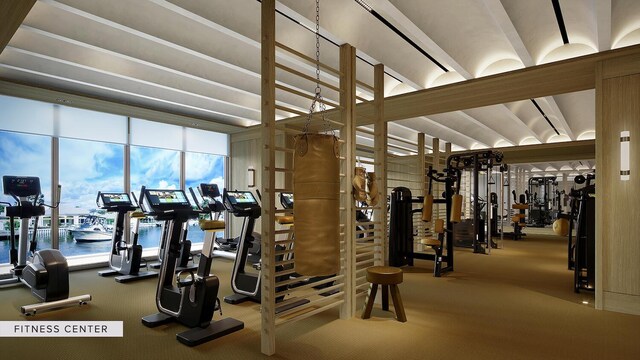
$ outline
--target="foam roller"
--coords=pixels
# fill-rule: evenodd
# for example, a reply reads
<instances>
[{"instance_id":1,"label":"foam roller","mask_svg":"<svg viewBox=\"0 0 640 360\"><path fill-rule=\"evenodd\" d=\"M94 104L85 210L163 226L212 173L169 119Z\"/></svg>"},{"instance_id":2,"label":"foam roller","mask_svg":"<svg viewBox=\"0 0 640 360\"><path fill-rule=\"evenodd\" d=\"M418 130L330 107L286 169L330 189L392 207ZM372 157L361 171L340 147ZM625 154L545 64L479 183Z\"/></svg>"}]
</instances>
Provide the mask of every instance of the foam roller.
<instances>
[{"instance_id":1,"label":"foam roller","mask_svg":"<svg viewBox=\"0 0 640 360\"><path fill-rule=\"evenodd\" d=\"M451 208L450 221L456 223L460 222L461 220L463 196L459 194L456 194L452 196Z\"/></svg>"},{"instance_id":2,"label":"foam roller","mask_svg":"<svg viewBox=\"0 0 640 360\"><path fill-rule=\"evenodd\" d=\"M424 197L422 215L422 220L426 222L427 222L431 221L432 217L433 209L433 194L429 194Z\"/></svg>"},{"instance_id":3,"label":"foam roller","mask_svg":"<svg viewBox=\"0 0 640 360\"><path fill-rule=\"evenodd\" d=\"M444 233L444 220L442 219L436 219L434 225L434 232L440 234Z\"/></svg>"},{"instance_id":4,"label":"foam roller","mask_svg":"<svg viewBox=\"0 0 640 360\"><path fill-rule=\"evenodd\" d=\"M295 201L294 212L295 223L294 268L297 273L306 276L323 276L337 274L340 269L340 226L339 195L340 191L339 176L339 145L338 140L334 135L314 134L303 134L295 137L295 146L293 180L293 189Z\"/></svg>"}]
</instances>

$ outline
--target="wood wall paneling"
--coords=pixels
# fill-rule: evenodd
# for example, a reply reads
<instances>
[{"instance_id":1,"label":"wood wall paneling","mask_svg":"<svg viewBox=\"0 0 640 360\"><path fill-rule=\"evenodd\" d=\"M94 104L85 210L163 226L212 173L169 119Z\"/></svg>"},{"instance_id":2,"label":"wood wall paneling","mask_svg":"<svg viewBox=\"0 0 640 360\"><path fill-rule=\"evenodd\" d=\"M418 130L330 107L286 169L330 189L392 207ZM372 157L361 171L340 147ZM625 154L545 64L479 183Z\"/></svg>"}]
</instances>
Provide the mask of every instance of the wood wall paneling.
<instances>
[{"instance_id":1,"label":"wood wall paneling","mask_svg":"<svg viewBox=\"0 0 640 360\"><path fill-rule=\"evenodd\" d=\"M640 251L640 243L638 236L640 232L640 207L637 200L640 187L640 162L638 141L640 132L640 62L637 57L631 56L604 62L596 73L601 74L596 87L596 125L597 137L596 150L597 188L596 219L598 276L596 284L599 288L596 294L597 306L606 310L619 311L640 314L640 262L638 258ZM630 155L631 177L629 181L620 181L620 133L623 129L631 132Z\"/></svg>"}]
</instances>

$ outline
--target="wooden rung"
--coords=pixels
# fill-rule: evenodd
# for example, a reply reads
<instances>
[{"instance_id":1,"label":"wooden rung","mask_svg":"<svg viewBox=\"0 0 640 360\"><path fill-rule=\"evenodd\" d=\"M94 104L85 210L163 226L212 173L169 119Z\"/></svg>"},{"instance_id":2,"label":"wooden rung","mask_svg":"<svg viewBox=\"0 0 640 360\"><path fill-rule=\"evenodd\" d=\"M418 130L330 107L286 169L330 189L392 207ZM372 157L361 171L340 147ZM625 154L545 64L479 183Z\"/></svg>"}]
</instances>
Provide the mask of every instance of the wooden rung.
<instances>
[{"instance_id":1,"label":"wooden rung","mask_svg":"<svg viewBox=\"0 0 640 360\"><path fill-rule=\"evenodd\" d=\"M276 257L279 256L288 254L293 253L294 253L294 249L284 249L282 250L275 250L274 253Z\"/></svg>"},{"instance_id":2,"label":"wooden rung","mask_svg":"<svg viewBox=\"0 0 640 360\"><path fill-rule=\"evenodd\" d=\"M275 277L285 276L295 274L295 269L286 269L288 270L278 271L277 271L274 273Z\"/></svg>"},{"instance_id":3,"label":"wooden rung","mask_svg":"<svg viewBox=\"0 0 640 360\"><path fill-rule=\"evenodd\" d=\"M403 179L391 178L387 178L387 181L393 181L406 182L419 183L423 183L423 181L421 180L415 180Z\"/></svg>"},{"instance_id":4,"label":"wooden rung","mask_svg":"<svg viewBox=\"0 0 640 360\"><path fill-rule=\"evenodd\" d=\"M412 145L416 147L417 147L417 143L397 136L391 135L387 135L387 138L396 141L401 142Z\"/></svg>"},{"instance_id":5,"label":"wooden rung","mask_svg":"<svg viewBox=\"0 0 640 360\"><path fill-rule=\"evenodd\" d=\"M320 297L309 302L303 305L278 313L276 317L281 317L283 318L288 316L286 315L296 314L294 313L304 312L305 309L312 308L316 308L319 304L332 302L344 295L344 292L340 292L324 297Z\"/></svg>"},{"instance_id":6,"label":"wooden rung","mask_svg":"<svg viewBox=\"0 0 640 360\"><path fill-rule=\"evenodd\" d=\"M308 75L296 70L282 64L275 62L275 67L305 79L310 81L314 83L318 83L325 87L326 87L340 93L344 92L340 88L321 80L319 81L314 77Z\"/></svg>"},{"instance_id":7,"label":"wooden rung","mask_svg":"<svg viewBox=\"0 0 640 360\"><path fill-rule=\"evenodd\" d=\"M363 160L358 161L363 164L367 164L376 166L380 166L382 164L379 162L374 162Z\"/></svg>"},{"instance_id":8,"label":"wooden rung","mask_svg":"<svg viewBox=\"0 0 640 360\"><path fill-rule=\"evenodd\" d=\"M359 253L361 254L356 254L355 258L358 259L358 258L362 258L368 256L372 256L376 254L376 253L380 253L380 251L367 251L369 252Z\"/></svg>"},{"instance_id":9,"label":"wooden rung","mask_svg":"<svg viewBox=\"0 0 640 360\"><path fill-rule=\"evenodd\" d=\"M356 229L355 234L363 234L373 232L373 229L369 230L370 229L365 229L363 230L357 230Z\"/></svg>"},{"instance_id":10,"label":"wooden rung","mask_svg":"<svg viewBox=\"0 0 640 360\"><path fill-rule=\"evenodd\" d=\"M275 88L284 91L288 92L292 94L312 100L317 100L317 101L338 109L342 109L343 107L338 104L331 101L329 101L323 98L321 99L316 99L315 96L307 94L287 86L283 84L276 83Z\"/></svg>"},{"instance_id":11,"label":"wooden rung","mask_svg":"<svg viewBox=\"0 0 640 360\"><path fill-rule=\"evenodd\" d=\"M377 225L381 223L378 221L369 221L367 222L358 222L357 225L364 226L373 225ZM361 208L364 209L364 208L365 207Z\"/></svg>"},{"instance_id":12,"label":"wooden rung","mask_svg":"<svg viewBox=\"0 0 640 360\"><path fill-rule=\"evenodd\" d=\"M277 297L285 295L295 291L307 289L312 288L316 286L321 285L335 281L342 280L344 277L344 275L339 275L329 278L318 281L313 282L293 288L284 290L280 292L276 292L275 295ZM286 280L281 282L276 282L276 289L282 283L288 282L290 280ZM345 285L341 282L335 286L343 286Z\"/></svg>"},{"instance_id":13,"label":"wooden rung","mask_svg":"<svg viewBox=\"0 0 640 360\"><path fill-rule=\"evenodd\" d=\"M277 209L273 212L277 213L284 214L293 214L293 210L291 209Z\"/></svg>"},{"instance_id":14,"label":"wooden rung","mask_svg":"<svg viewBox=\"0 0 640 360\"><path fill-rule=\"evenodd\" d=\"M369 284L367 281L366 283L360 284L356 286L356 290L361 289L367 289L369 288ZM365 290L364 294L368 293Z\"/></svg>"},{"instance_id":15,"label":"wooden rung","mask_svg":"<svg viewBox=\"0 0 640 360\"><path fill-rule=\"evenodd\" d=\"M301 130L288 127L284 126L277 125L276 124L275 129L281 131L288 133L299 134L303 133L303 131Z\"/></svg>"},{"instance_id":16,"label":"wooden rung","mask_svg":"<svg viewBox=\"0 0 640 360\"><path fill-rule=\"evenodd\" d=\"M418 176L421 174L410 172L404 172L391 170L387 170L387 173L394 173L407 175Z\"/></svg>"},{"instance_id":17,"label":"wooden rung","mask_svg":"<svg viewBox=\"0 0 640 360\"><path fill-rule=\"evenodd\" d=\"M370 130L362 127L356 127L356 132L361 132L366 134L375 135L375 131L374 130Z\"/></svg>"},{"instance_id":18,"label":"wooden rung","mask_svg":"<svg viewBox=\"0 0 640 360\"><path fill-rule=\"evenodd\" d=\"M356 243L356 253L361 250L373 248L382 246L382 244L370 243L366 243L368 244L364 244L360 246L359 247Z\"/></svg>"},{"instance_id":19,"label":"wooden rung","mask_svg":"<svg viewBox=\"0 0 640 360\"><path fill-rule=\"evenodd\" d=\"M288 318L280 318L280 321L276 321L275 326L279 326L297 321L302 320L317 314L328 310L344 303L344 300L338 300L338 301L324 306L311 311L307 311L297 316ZM295 308L291 310L298 309L299 308ZM306 306L305 309L309 309ZM277 315L279 317L281 313ZM297 310L300 311L302 310Z\"/></svg>"},{"instance_id":20,"label":"wooden rung","mask_svg":"<svg viewBox=\"0 0 640 360\"><path fill-rule=\"evenodd\" d=\"M294 260L285 260L281 261L276 261L274 262L274 266L281 266L292 265L294 264Z\"/></svg>"},{"instance_id":21,"label":"wooden rung","mask_svg":"<svg viewBox=\"0 0 640 360\"><path fill-rule=\"evenodd\" d=\"M356 279L356 283L360 282L364 284L368 283L367 282L366 278L366 274L365 276L357 277ZM365 270L367 269L362 269Z\"/></svg>"},{"instance_id":22,"label":"wooden rung","mask_svg":"<svg viewBox=\"0 0 640 360\"><path fill-rule=\"evenodd\" d=\"M285 106L276 104L275 107L276 109L292 113L296 114L300 116L307 116L310 114L307 112L295 109ZM312 116L316 117L317 116L315 112Z\"/></svg>"},{"instance_id":23,"label":"wooden rung","mask_svg":"<svg viewBox=\"0 0 640 360\"><path fill-rule=\"evenodd\" d=\"M356 149L369 149L373 150L376 149L372 146L370 146L362 144L356 144Z\"/></svg>"},{"instance_id":24,"label":"wooden rung","mask_svg":"<svg viewBox=\"0 0 640 360\"><path fill-rule=\"evenodd\" d=\"M294 231L290 229L287 229L283 230L278 230L274 231L274 234L289 234L293 232Z\"/></svg>"},{"instance_id":25,"label":"wooden rung","mask_svg":"<svg viewBox=\"0 0 640 360\"><path fill-rule=\"evenodd\" d=\"M333 73L336 75L340 76L343 74L339 70L332 67L316 60L308 56L281 43L276 41L275 46L311 63L315 65L319 65L320 67Z\"/></svg>"},{"instance_id":26,"label":"wooden rung","mask_svg":"<svg viewBox=\"0 0 640 360\"><path fill-rule=\"evenodd\" d=\"M373 91L375 91L375 88L373 86L366 83L360 80L357 80L356 78L356 84Z\"/></svg>"},{"instance_id":27,"label":"wooden rung","mask_svg":"<svg viewBox=\"0 0 640 360\"><path fill-rule=\"evenodd\" d=\"M415 153L417 154L417 150L407 148L392 144L388 144L386 145L390 148L400 149L398 150L406 151L410 152Z\"/></svg>"},{"instance_id":28,"label":"wooden rung","mask_svg":"<svg viewBox=\"0 0 640 360\"><path fill-rule=\"evenodd\" d=\"M275 240L275 245L286 246L295 242L294 241L293 239L284 239L282 240Z\"/></svg>"},{"instance_id":29,"label":"wooden rung","mask_svg":"<svg viewBox=\"0 0 640 360\"><path fill-rule=\"evenodd\" d=\"M356 241L367 241L372 240L379 239L382 237L379 235L373 235L375 236L371 236L362 238L357 238ZM376 245L379 246L380 246L380 244Z\"/></svg>"},{"instance_id":30,"label":"wooden rung","mask_svg":"<svg viewBox=\"0 0 640 360\"><path fill-rule=\"evenodd\" d=\"M273 149L274 151L278 151L290 153L294 153L295 151L296 150L282 147L274 146Z\"/></svg>"},{"instance_id":31,"label":"wooden rung","mask_svg":"<svg viewBox=\"0 0 640 360\"><path fill-rule=\"evenodd\" d=\"M377 260L374 258L369 259L363 260L355 263L356 267L358 267L368 263L373 263Z\"/></svg>"},{"instance_id":32,"label":"wooden rung","mask_svg":"<svg viewBox=\"0 0 640 360\"><path fill-rule=\"evenodd\" d=\"M365 102L372 101L365 98L361 97L357 95L355 96L357 100L359 100L363 102Z\"/></svg>"}]
</instances>

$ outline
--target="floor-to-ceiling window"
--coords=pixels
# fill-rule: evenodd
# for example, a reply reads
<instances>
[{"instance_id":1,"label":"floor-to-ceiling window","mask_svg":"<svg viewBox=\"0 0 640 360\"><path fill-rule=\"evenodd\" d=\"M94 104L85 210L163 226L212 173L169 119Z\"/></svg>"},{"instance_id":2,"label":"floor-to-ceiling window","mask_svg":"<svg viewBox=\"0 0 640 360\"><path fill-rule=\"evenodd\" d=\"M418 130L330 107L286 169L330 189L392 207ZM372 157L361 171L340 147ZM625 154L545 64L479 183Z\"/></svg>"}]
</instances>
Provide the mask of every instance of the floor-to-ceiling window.
<instances>
[{"instance_id":1,"label":"floor-to-ceiling window","mask_svg":"<svg viewBox=\"0 0 640 360\"><path fill-rule=\"evenodd\" d=\"M52 181L51 177L52 155L51 135L53 128L51 121L53 117L53 106L49 104L5 96L0 96L0 176L35 176L40 178L41 191L44 195L43 199L47 204L51 204L51 193ZM9 219L5 215L4 207L7 204L1 204L2 210L0 214L0 264L5 264L9 262ZM39 219L39 227L38 248L46 248L51 246L51 234L48 228L50 224L50 212L48 208L45 215ZM0 201L15 204L15 200L9 196L4 195L4 187L0 197ZM15 227L19 227L20 220L16 219ZM33 228L34 220L29 223L30 228Z\"/></svg>"},{"instance_id":2,"label":"floor-to-ceiling window","mask_svg":"<svg viewBox=\"0 0 640 360\"><path fill-rule=\"evenodd\" d=\"M95 203L98 191L119 192L132 191L138 197L141 186L160 189L185 189L189 195L188 187L196 187L201 183L216 183L223 189L228 137L224 134L75 108L66 106L0 95L0 175L27 175L40 177L44 201L50 205L52 188L58 184L62 186L59 214L52 214L49 210L39 221L39 248L49 247L57 240L58 246L66 257L101 254L97 261L104 261L103 254L108 253L114 214L106 212ZM153 219L144 219L142 223L139 242L147 249L157 247L161 229ZM0 265L9 261L9 241L0 240ZM0 217L0 239L8 237L8 222L3 211ZM189 229L190 239L195 243L202 241L202 234L196 225ZM96 224L83 239L75 231L81 224ZM57 221L60 228L54 235L50 229L52 221ZM0 195L1 202L11 200L6 196Z\"/></svg>"},{"instance_id":3,"label":"floor-to-ceiling window","mask_svg":"<svg viewBox=\"0 0 640 360\"><path fill-rule=\"evenodd\" d=\"M124 148L127 138L127 117L63 106L59 106L55 109L57 119L59 140L58 150L59 183L62 187L62 193L59 214L60 233L59 248L65 256L102 254L109 253L112 227L116 215L99 208L96 202L97 192L124 192Z\"/></svg>"},{"instance_id":4,"label":"floor-to-ceiling window","mask_svg":"<svg viewBox=\"0 0 640 360\"><path fill-rule=\"evenodd\" d=\"M130 179L131 189L138 198L142 186L151 189L180 189L180 150L182 146L182 128L178 126L151 122L138 119L131 119L130 132L131 145L130 150ZM139 229L139 243L146 249L158 247L161 236L161 224L151 219L144 219Z\"/></svg>"},{"instance_id":5,"label":"floor-to-ceiling window","mask_svg":"<svg viewBox=\"0 0 640 360\"><path fill-rule=\"evenodd\" d=\"M221 194L224 188L224 156L200 153L188 152L185 155L185 180L189 198L193 203L198 202L200 206L204 206L206 200L200 197L198 189L201 183L210 184L217 184ZM189 238L193 243L202 242L204 239L204 233L199 227L197 222L191 222L189 229ZM197 199L192 198L189 188L193 189ZM209 216L211 214L201 214L202 218Z\"/></svg>"}]
</instances>

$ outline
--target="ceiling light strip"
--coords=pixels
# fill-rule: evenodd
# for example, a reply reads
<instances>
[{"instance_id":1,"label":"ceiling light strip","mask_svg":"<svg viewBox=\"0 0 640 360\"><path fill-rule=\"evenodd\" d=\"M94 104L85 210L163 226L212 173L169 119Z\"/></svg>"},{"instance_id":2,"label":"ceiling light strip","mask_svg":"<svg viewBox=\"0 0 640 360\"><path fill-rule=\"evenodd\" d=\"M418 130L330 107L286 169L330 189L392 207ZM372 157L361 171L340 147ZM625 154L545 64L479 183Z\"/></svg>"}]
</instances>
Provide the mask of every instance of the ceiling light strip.
<instances>
[{"instance_id":1,"label":"ceiling light strip","mask_svg":"<svg viewBox=\"0 0 640 360\"><path fill-rule=\"evenodd\" d=\"M569 44L568 34L567 33L561 9L559 2L559 0L552 0L552 2L556 18L562 38L564 44Z\"/></svg>"},{"instance_id":2,"label":"ceiling light strip","mask_svg":"<svg viewBox=\"0 0 640 360\"><path fill-rule=\"evenodd\" d=\"M309 31L315 33L315 30L309 27L297 20L281 11L276 8L276 13L281 15L293 22L299 25ZM320 33L319 36L323 39L339 48L340 45ZM360 56L356 55L356 58L366 63L371 66L375 65ZM397 81L403 84L403 81L397 77L385 71L385 74L391 77ZM261 3L261 0L257 0L257 2Z\"/></svg>"},{"instance_id":3,"label":"ceiling light strip","mask_svg":"<svg viewBox=\"0 0 640 360\"><path fill-rule=\"evenodd\" d=\"M370 13L376 18L402 38L404 40L426 57L433 63L445 72L450 71L445 67L418 45L387 20L383 16L378 13L362 0L355 0L358 4Z\"/></svg>"},{"instance_id":4,"label":"ceiling light strip","mask_svg":"<svg viewBox=\"0 0 640 360\"><path fill-rule=\"evenodd\" d=\"M561 135L545 113L538 104L535 99L530 99L530 100L534 105L547 122L553 129L557 135Z\"/></svg>"}]
</instances>

